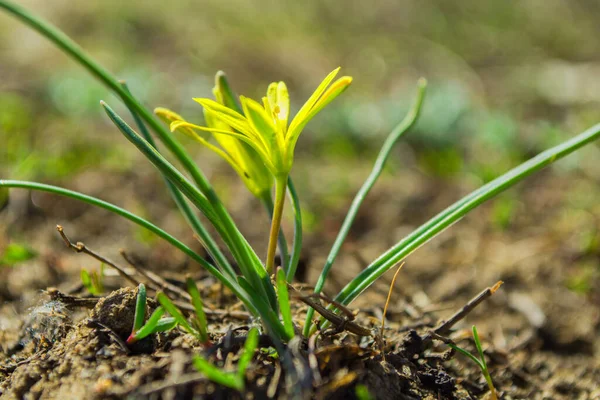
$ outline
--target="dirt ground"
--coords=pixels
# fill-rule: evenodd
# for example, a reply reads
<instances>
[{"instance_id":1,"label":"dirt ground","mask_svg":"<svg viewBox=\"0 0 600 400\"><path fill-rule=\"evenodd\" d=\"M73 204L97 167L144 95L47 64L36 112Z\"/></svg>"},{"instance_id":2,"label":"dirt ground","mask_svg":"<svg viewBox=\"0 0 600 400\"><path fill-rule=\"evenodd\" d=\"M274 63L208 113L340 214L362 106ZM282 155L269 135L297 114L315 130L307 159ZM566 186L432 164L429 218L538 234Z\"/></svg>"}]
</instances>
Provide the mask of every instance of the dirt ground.
<instances>
[{"instance_id":1,"label":"dirt ground","mask_svg":"<svg viewBox=\"0 0 600 400\"><path fill-rule=\"evenodd\" d=\"M356 398L356 387L364 384L375 399L488 399L487 387L478 366L463 356L450 353L442 342L425 340L429 331L460 309L477 294L500 279L504 285L457 324L448 336L465 348L476 351L469 334L471 325L477 325L494 382L501 399L600 399L600 311L600 285L597 268L600 256L598 241L598 205L589 199L572 199L571 189L589 186L592 198L595 191L593 180L583 174L572 180L546 170L514 190L518 201L509 222L501 226L491 223L494 203L478 210L409 258L399 276L389 308L384 336L385 344L373 337L359 337L348 332L327 332L310 341L292 341L286 354L296 367L296 375L285 374L279 359L268 351L268 337L261 337L263 349L256 354L247 374L247 392L242 395L211 383L191 366L191 356L202 352L214 362L231 369L251 320L245 319L238 303L211 278L161 241L140 244L131 234L127 224L99 210L48 195L14 191L4 217L8 233L24 237L42 253L39 258L16 267L2 269L0 284L0 395L5 399L200 398L320 398L335 399ZM160 273L172 283L181 284L184 272L193 273L208 304L212 346L205 348L181 330L158 335L131 349L122 343L131 330L136 289L108 269L105 297L85 308L47 295L50 286L72 296L86 296L79 279L79 268L97 269L98 262L67 250L53 228L59 222L71 237L126 267L116 250L123 247L145 267ZM327 292L332 295L372 258L467 190L433 178L424 179L409 170L381 181L364 206L342 255L335 264ZM343 216L341 211L329 210L316 233L308 234L299 279L313 284ZM390 272L351 306L357 315L355 323L378 332L385 298L392 277ZM259 207L248 196L231 196L230 205L252 242L260 246L266 227L252 219L264 218ZM87 183L87 193L98 195L114 187L120 197L160 181L143 175L92 183L90 176L78 178ZM186 232L162 194L155 196L153 215L162 215L160 223L176 232ZM302 324L306 305L294 300L295 321Z\"/></svg>"}]
</instances>

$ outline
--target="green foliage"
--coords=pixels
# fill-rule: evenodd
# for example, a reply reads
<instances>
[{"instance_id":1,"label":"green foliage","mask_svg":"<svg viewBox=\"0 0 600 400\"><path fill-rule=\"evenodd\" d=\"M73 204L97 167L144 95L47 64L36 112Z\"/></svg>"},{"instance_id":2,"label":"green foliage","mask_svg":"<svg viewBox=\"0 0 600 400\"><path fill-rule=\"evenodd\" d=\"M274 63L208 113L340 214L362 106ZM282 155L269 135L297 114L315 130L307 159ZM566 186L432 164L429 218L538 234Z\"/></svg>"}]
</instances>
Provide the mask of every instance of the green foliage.
<instances>
[{"instance_id":1,"label":"green foliage","mask_svg":"<svg viewBox=\"0 0 600 400\"><path fill-rule=\"evenodd\" d=\"M0 255L0 266L13 266L20 263L30 260L36 257L37 253L26 244L13 243L9 243L4 249L4 251Z\"/></svg>"},{"instance_id":2,"label":"green foliage","mask_svg":"<svg viewBox=\"0 0 600 400\"><path fill-rule=\"evenodd\" d=\"M245 378L246 370L251 360L258 345L258 330L254 328L249 331L237 365L237 369L236 373L223 371L200 356L195 356L193 360L194 366L210 380L218 384L240 391L245 390Z\"/></svg>"},{"instance_id":3,"label":"green foliage","mask_svg":"<svg viewBox=\"0 0 600 400\"><path fill-rule=\"evenodd\" d=\"M96 296L101 295L104 291L104 286L103 282L104 276L104 264L101 264L99 273L95 271L90 272L86 269L82 269L80 275L82 284L91 295Z\"/></svg>"},{"instance_id":4,"label":"green foliage","mask_svg":"<svg viewBox=\"0 0 600 400\"><path fill-rule=\"evenodd\" d=\"M455 350L467 357L476 363L481 370L490 390L491 396L493 400L497 399L496 391L488 369L484 354L483 348L482 348L478 333L475 324L472 328L474 342L479 355L479 359L474 355L468 351L464 349L459 347L455 344L451 342L445 343L450 347Z\"/></svg>"},{"instance_id":5,"label":"green foliage","mask_svg":"<svg viewBox=\"0 0 600 400\"><path fill-rule=\"evenodd\" d=\"M0 7L42 34L75 60L123 101L133 117L137 131L105 103L101 102L108 116L124 137L137 148L165 179L166 188L181 211L182 216L203 244L215 263L209 262L179 240L140 216L99 199L65 189L33 182L0 179L0 189L10 187L44 191L77 199L108 210L130 220L169 242L203 267L240 299L253 316L258 317L272 337L276 348L294 336L286 284L294 278L302 242L302 230L299 198L289 177L297 140L306 123L349 86L351 78L345 76L333 82L337 70L330 73L309 98L289 124L291 103L284 82L271 83L262 104L241 95L238 102L222 73L217 75L216 101L209 99L198 99L208 116L214 120L205 127L191 124L171 113L163 115L174 129L207 131L213 135L225 135L236 140L220 142L221 151L254 194L267 192L271 182L268 176L259 182L243 173L263 175L268 169L275 184L275 197L273 202L269 243L264 264L242 234L209 181L174 135L129 90L61 31L9 1L0 0ZM600 125L596 125L579 135L544 152L484 185L432 218L380 256L345 286L335 298L339 304L348 305L388 270L478 206L516 184L535 172L598 138L600 134ZM417 99L406 117L386 138L370 175L355 197L328 257L315 289L316 293L320 292L364 199L378 179L391 152L400 137L414 125L420 113L426 82L420 80ZM207 340L206 321L197 287L188 286L196 312L193 327L163 292L156 295L161 305L143 327L142 297L138 296L137 316L132 338L177 324L203 341ZM423 124L420 129L434 134L427 140L437 144L437 152L453 139L441 134L457 123L469 104L460 87L449 86L433 93L431 105L425 115L429 126ZM279 234L285 200L289 190L295 221L294 244L289 258L285 256L286 238ZM448 154L435 153L427 158L434 171L447 173L460 170L461 163L456 151L450 150ZM29 249L12 248L2 259L15 263L31 256ZM274 270L275 253L278 240L284 262L273 286L270 275ZM194 362L215 380L224 378L201 359L197 358ZM490 122L488 131L503 130L511 122L501 118ZM239 269L238 273L218 246L219 241L223 243ZM22 123L18 109L8 121L9 126ZM225 378L236 388L243 387L243 378ZM309 311L303 334L310 334L312 310ZM198 210L212 226L208 229L197 215ZM166 155L158 151L155 138L163 144ZM252 346L251 330L243 358ZM251 149L256 153L239 155L239 149L243 147L244 151ZM240 359L240 369L244 369L248 360ZM161 318L164 312L168 312L173 319ZM203 139L202 143L214 150L214 146ZM91 283L93 279L89 274L85 279Z\"/></svg>"},{"instance_id":6,"label":"green foliage","mask_svg":"<svg viewBox=\"0 0 600 400\"><path fill-rule=\"evenodd\" d=\"M157 307L146 323L144 325L147 298L145 285L140 283L138 287L138 293L136 298L136 302L134 318L134 324L130 335L126 341L130 345L152 334L169 330L177 326L177 322L175 318L162 318L165 311L163 307Z\"/></svg>"},{"instance_id":7,"label":"green foliage","mask_svg":"<svg viewBox=\"0 0 600 400\"><path fill-rule=\"evenodd\" d=\"M209 343L207 320L204 310L203 304L200 293L196 284L191 277L187 277L186 282L187 290L191 297L191 301L195 311L195 318L193 319L193 323L198 333L199 338L201 342L205 343Z\"/></svg>"},{"instance_id":8,"label":"green foliage","mask_svg":"<svg viewBox=\"0 0 600 400\"><path fill-rule=\"evenodd\" d=\"M358 400L374 400L374 398L371 394L368 389L365 385L360 384L355 386L355 393Z\"/></svg>"}]
</instances>

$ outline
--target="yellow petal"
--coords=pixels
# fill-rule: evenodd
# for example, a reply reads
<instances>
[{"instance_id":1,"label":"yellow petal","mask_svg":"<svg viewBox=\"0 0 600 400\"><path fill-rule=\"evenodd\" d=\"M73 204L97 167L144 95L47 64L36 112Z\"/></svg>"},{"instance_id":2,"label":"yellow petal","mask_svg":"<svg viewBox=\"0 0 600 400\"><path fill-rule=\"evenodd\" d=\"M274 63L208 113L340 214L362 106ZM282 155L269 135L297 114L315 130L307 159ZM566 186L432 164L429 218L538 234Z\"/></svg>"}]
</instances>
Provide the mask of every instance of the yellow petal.
<instances>
[{"instance_id":1,"label":"yellow petal","mask_svg":"<svg viewBox=\"0 0 600 400\"><path fill-rule=\"evenodd\" d=\"M296 126L300 124L307 116L314 105L325 91L330 83L331 83L341 68L339 67L327 75L327 76L320 84L314 92L305 103L301 108L290 124L288 131L288 135L297 129Z\"/></svg>"}]
</instances>

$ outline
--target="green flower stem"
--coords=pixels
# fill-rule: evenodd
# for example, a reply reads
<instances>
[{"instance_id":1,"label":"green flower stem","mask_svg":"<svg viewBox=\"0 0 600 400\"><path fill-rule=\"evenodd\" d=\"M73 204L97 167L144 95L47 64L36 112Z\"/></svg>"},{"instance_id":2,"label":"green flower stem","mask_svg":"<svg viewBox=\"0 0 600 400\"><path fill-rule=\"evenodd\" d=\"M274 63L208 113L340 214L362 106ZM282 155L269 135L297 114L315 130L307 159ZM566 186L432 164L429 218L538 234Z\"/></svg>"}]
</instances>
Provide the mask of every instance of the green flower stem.
<instances>
[{"instance_id":1,"label":"green flower stem","mask_svg":"<svg viewBox=\"0 0 600 400\"><path fill-rule=\"evenodd\" d=\"M221 251L211 235L207 232L199 218L185 200L181 192L163 175L166 185L174 201L193 231L197 234L205 248L221 269L233 277L235 277L235 272L233 268ZM130 108L129 109L141 134L150 145L158 151L155 143L153 139L142 120L134 109ZM127 93L131 93L126 83L122 80L121 84Z\"/></svg>"},{"instance_id":2,"label":"green flower stem","mask_svg":"<svg viewBox=\"0 0 600 400\"><path fill-rule=\"evenodd\" d=\"M285 236L281 230L280 231L278 237L278 245L282 261L282 265L287 266L289 261L289 255L287 243ZM274 204L272 196L270 192L265 192L261 199L272 221L274 209Z\"/></svg>"},{"instance_id":3,"label":"green flower stem","mask_svg":"<svg viewBox=\"0 0 600 400\"><path fill-rule=\"evenodd\" d=\"M350 207L338 234L327 258L326 262L315 286L315 293L319 294L323 288L330 270L349 232L361 205L381 174L394 146L401 137L414 125L417 120L421 110L424 98L427 83L425 79L420 79L418 83L416 99L408 113L405 117L393 130L386 139L380 151L370 174L356 195ZM314 308L309 308L307 314L303 332L305 336L309 335L311 327L311 323L314 312Z\"/></svg>"},{"instance_id":4,"label":"green flower stem","mask_svg":"<svg viewBox=\"0 0 600 400\"><path fill-rule=\"evenodd\" d=\"M278 238L285 201L285 193L286 193L288 177L286 176L276 177L275 186L276 194L271 227L270 231L266 262L266 270L269 275L274 271L275 256Z\"/></svg>"},{"instance_id":5,"label":"green flower stem","mask_svg":"<svg viewBox=\"0 0 600 400\"><path fill-rule=\"evenodd\" d=\"M289 261L289 266L287 270L287 281L292 282L296 272L299 261L303 238L302 235L302 219L300 201L294 185L290 176L288 179L288 188L294 214L294 239L291 257Z\"/></svg>"},{"instance_id":6,"label":"green flower stem","mask_svg":"<svg viewBox=\"0 0 600 400\"><path fill-rule=\"evenodd\" d=\"M343 305L348 305L374 282L380 276L399 262L407 257L424 244L452 225L473 209L536 172L600 137L600 124L597 124L575 137L561 144L541 153L471 193L443 211L402 240L383 254L345 286L334 299Z\"/></svg>"}]
</instances>

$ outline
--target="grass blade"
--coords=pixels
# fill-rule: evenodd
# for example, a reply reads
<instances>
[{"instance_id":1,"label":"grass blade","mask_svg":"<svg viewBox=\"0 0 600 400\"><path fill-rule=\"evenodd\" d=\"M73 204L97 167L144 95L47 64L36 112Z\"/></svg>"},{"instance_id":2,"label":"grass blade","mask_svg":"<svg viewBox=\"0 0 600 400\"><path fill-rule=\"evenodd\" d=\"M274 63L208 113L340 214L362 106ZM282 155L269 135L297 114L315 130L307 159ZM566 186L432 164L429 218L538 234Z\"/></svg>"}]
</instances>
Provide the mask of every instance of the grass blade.
<instances>
[{"instance_id":1,"label":"grass blade","mask_svg":"<svg viewBox=\"0 0 600 400\"><path fill-rule=\"evenodd\" d=\"M365 269L340 291L335 300L345 305L349 304L379 277L398 262L404 259L421 246L462 218L467 213L483 203L516 184L535 172L560 159L600 137L600 123L575 137L561 144L543 152L478 189L437 215L386 252Z\"/></svg>"},{"instance_id":2,"label":"grass blade","mask_svg":"<svg viewBox=\"0 0 600 400\"><path fill-rule=\"evenodd\" d=\"M158 292L156 296L158 301L165 310L167 312L176 320L177 324L181 326L185 330L189 333L198 338L200 338L199 333L190 325L185 317L181 312L163 292Z\"/></svg>"},{"instance_id":3,"label":"grass blade","mask_svg":"<svg viewBox=\"0 0 600 400\"><path fill-rule=\"evenodd\" d=\"M287 287L287 281L284 270L281 267L277 268L276 277L277 291L279 303L280 312L283 320L284 327L288 336L292 338L295 334L290 305L288 288Z\"/></svg>"},{"instance_id":4,"label":"grass blade","mask_svg":"<svg viewBox=\"0 0 600 400\"><path fill-rule=\"evenodd\" d=\"M203 306L203 304L200 293L196 284L191 277L188 276L186 279L187 290L191 297L191 301L194 307L196 315L195 324L199 332L201 341L204 343L210 342L209 341L207 330L207 321Z\"/></svg>"},{"instance_id":5,"label":"grass blade","mask_svg":"<svg viewBox=\"0 0 600 400\"><path fill-rule=\"evenodd\" d=\"M107 210L131 221L147 229L171 244L198 263L233 292L245 305L254 315L259 315L258 311L248 294L240 288L236 281L223 275L216 267L209 263L182 242L152 223L124 209L102 200L81 193L50 185L27 181L7 180L0 179L0 187L9 188L18 188L41 191L72 198Z\"/></svg>"},{"instance_id":6,"label":"grass blade","mask_svg":"<svg viewBox=\"0 0 600 400\"><path fill-rule=\"evenodd\" d=\"M144 338L155 332L155 329L159 321L164 313L164 309L159 306L152 314L146 323L138 329L134 329L131 334L127 340L127 344L131 344Z\"/></svg>"},{"instance_id":7,"label":"grass blade","mask_svg":"<svg viewBox=\"0 0 600 400\"><path fill-rule=\"evenodd\" d=\"M257 328L252 328L248 333L244 346L243 351L238 362L238 371L237 375L240 380L244 381L245 377L246 370L248 366L254 355L254 353L258 345L259 332L258 332Z\"/></svg>"},{"instance_id":8,"label":"grass blade","mask_svg":"<svg viewBox=\"0 0 600 400\"><path fill-rule=\"evenodd\" d=\"M133 332L137 332L144 324L146 307L146 298L147 300L145 284L140 283L138 287L138 292L136 300L136 304L135 308Z\"/></svg>"},{"instance_id":9,"label":"grass blade","mask_svg":"<svg viewBox=\"0 0 600 400\"><path fill-rule=\"evenodd\" d=\"M414 125L420 114L424 98L427 83L425 79L419 79L417 89L417 97L408 113L405 117L392 131L386 139L378 155L372 170L370 174L355 196L327 258L326 262L315 286L315 293L319 294L323 288L330 270L349 232L360 207L381 174L394 146L401 137ZM307 314L304 327L304 335L308 336L310 332L312 319L315 309L309 308Z\"/></svg>"},{"instance_id":10,"label":"grass blade","mask_svg":"<svg viewBox=\"0 0 600 400\"><path fill-rule=\"evenodd\" d=\"M214 240L206 230L198 217L189 205L185 200L181 192L163 175L167 188L180 211L192 229L198 236L201 240L203 245L219 267L233 277L236 274L231 265L223 254ZM157 147L150 133L136 111L131 106L126 104L143 138L154 148L158 151ZM122 87L127 93L132 94L125 82L121 82Z\"/></svg>"},{"instance_id":11,"label":"grass blade","mask_svg":"<svg viewBox=\"0 0 600 400\"><path fill-rule=\"evenodd\" d=\"M242 378L241 380L238 375L223 371L206 360L197 355L193 357L193 363L196 369L202 373L211 381L221 385L242 392L246 386Z\"/></svg>"},{"instance_id":12,"label":"grass blade","mask_svg":"<svg viewBox=\"0 0 600 400\"><path fill-rule=\"evenodd\" d=\"M298 266L303 239L302 232L302 220L301 207L298 195L294 185L292 179L288 177L288 189L294 215L294 238L291 256L287 270L287 281L292 282Z\"/></svg>"}]
</instances>

